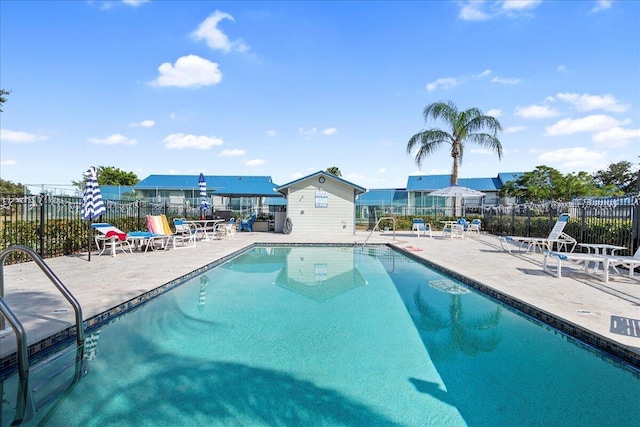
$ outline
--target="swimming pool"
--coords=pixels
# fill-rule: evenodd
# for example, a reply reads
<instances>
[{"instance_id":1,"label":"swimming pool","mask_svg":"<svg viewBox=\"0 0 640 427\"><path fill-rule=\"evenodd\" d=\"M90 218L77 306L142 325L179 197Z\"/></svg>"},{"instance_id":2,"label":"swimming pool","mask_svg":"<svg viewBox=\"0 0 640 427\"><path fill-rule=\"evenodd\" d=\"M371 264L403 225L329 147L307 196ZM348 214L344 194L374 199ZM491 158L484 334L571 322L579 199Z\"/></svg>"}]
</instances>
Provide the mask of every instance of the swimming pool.
<instances>
[{"instance_id":1,"label":"swimming pool","mask_svg":"<svg viewBox=\"0 0 640 427\"><path fill-rule=\"evenodd\" d=\"M499 305L446 276L388 248L318 247L258 247L195 278L94 332L89 331L88 372L68 394L36 415L34 426L45 417L47 425L248 425L407 426L430 425L633 425L640 417L637 401L640 383L637 371L619 365L540 324Z\"/></svg>"}]
</instances>

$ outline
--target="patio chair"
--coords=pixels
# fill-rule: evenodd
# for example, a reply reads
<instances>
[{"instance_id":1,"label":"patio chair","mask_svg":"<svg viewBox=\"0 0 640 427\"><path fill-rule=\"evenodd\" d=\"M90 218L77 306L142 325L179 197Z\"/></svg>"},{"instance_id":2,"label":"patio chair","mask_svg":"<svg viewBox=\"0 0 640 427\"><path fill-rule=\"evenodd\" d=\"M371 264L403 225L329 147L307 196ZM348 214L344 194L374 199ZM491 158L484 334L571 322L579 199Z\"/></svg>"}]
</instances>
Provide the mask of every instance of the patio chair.
<instances>
[{"instance_id":1,"label":"patio chair","mask_svg":"<svg viewBox=\"0 0 640 427\"><path fill-rule=\"evenodd\" d=\"M154 234L150 238L150 244L153 248L158 241L162 249L167 250L169 246L170 241L174 249L178 248L176 244L178 241L183 243L183 247L195 247L195 234L186 236L182 234L173 232L166 217L163 213L162 215L148 215L148 224L149 230ZM191 242L191 246L185 246L184 242Z\"/></svg>"},{"instance_id":2,"label":"patio chair","mask_svg":"<svg viewBox=\"0 0 640 427\"><path fill-rule=\"evenodd\" d=\"M475 219L470 222L467 230L469 233L473 233L480 234L481 224L481 220L477 219Z\"/></svg>"},{"instance_id":3,"label":"patio chair","mask_svg":"<svg viewBox=\"0 0 640 427\"><path fill-rule=\"evenodd\" d=\"M449 227L444 228L443 231L443 236L452 240L452 239L456 238L465 239L466 235L464 228L465 227L461 224L455 223L457 224L453 224Z\"/></svg>"},{"instance_id":4,"label":"patio chair","mask_svg":"<svg viewBox=\"0 0 640 427\"><path fill-rule=\"evenodd\" d=\"M457 224L459 224L463 226L464 231L468 231L469 223L465 218L462 217L457 220Z\"/></svg>"},{"instance_id":5,"label":"patio chair","mask_svg":"<svg viewBox=\"0 0 640 427\"><path fill-rule=\"evenodd\" d=\"M94 237L97 249L101 251L97 255L101 256L107 248L110 248L111 256L115 257L117 248L121 249L123 253L132 253L131 241L128 238L127 233L126 233L109 223L93 223L91 225L93 229L97 230L100 234Z\"/></svg>"},{"instance_id":6,"label":"patio chair","mask_svg":"<svg viewBox=\"0 0 640 427\"><path fill-rule=\"evenodd\" d=\"M216 224L216 230L215 232L217 236L226 236L230 240L234 240L236 232L237 226L236 228L235 218L231 217L228 223L220 223Z\"/></svg>"},{"instance_id":7,"label":"patio chair","mask_svg":"<svg viewBox=\"0 0 640 427\"><path fill-rule=\"evenodd\" d=\"M563 231L570 218L570 213L562 213L559 217L547 238L539 238L520 236L500 236L499 241L503 250L511 253L511 243L518 243L521 250L526 244L527 248L525 254L534 251L538 248L543 254L545 251L552 252L555 246L558 252L573 252L578 241Z\"/></svg>"},{"instance_id":8,"label":"patio chair","mask_svg":"<svg viewBox=\"0 0 640 427\"><path fill-rule=\"evenodd\" d=\"M198 231L197 227L193 224L187 222L186 218L174 218L173 220L175 231L175 235L178 236L178 235L183 237L183 241L189 241L195 243L196 235Z\"/></svg>"},{"instance_id":9,"label":"patio chair","mask_svg":"<svg viewBox=\"0 0 640 427\"><path fill-rule=\"evenodd\" d=\"M429 235L427 236L432 237L432 232L431 234L432 229L430 224L425 224L423 219L421 218L415 218L413 219L412 228L412 236L414 233L414 231L417 232L418 238L422 232L423 235Z\"/></svg>"},{"instance_id":10,"label":"patio chair","mask_svg":"<svg viewBox=\"0 0 640 427\"><path fill-rule=\"evenodd\" d=\"M240 227L240 231L245 231L252 232L252 228L254 223L255 223L257 215L253 212L250 219L247 219L241 220Z\"/></svg>"}]
</instances>

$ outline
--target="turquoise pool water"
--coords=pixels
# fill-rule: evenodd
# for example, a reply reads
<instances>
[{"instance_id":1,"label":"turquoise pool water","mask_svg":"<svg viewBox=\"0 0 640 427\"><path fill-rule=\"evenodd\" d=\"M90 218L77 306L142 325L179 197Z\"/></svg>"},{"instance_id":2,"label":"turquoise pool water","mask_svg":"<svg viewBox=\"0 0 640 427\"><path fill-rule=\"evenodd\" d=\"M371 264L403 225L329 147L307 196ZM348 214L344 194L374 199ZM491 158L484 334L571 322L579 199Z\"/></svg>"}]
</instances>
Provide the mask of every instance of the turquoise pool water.
<instances>
[{"instance_id":1,"label":"turquoise pool water","mask_svg":"<svg viewBox=\"0 0 640 427\"><path fill-rule=\"evenodd\" d=\"M256 248L172 290L89 335L88 372L69 393L37 414L31 425L72 426L215 426L484 426L547 425L570 426L635 425L640 417L640 380L635 371L625 369L504 307L439 273L386 248L292 247L288 248Z\"/></svg>"}]
</instances>

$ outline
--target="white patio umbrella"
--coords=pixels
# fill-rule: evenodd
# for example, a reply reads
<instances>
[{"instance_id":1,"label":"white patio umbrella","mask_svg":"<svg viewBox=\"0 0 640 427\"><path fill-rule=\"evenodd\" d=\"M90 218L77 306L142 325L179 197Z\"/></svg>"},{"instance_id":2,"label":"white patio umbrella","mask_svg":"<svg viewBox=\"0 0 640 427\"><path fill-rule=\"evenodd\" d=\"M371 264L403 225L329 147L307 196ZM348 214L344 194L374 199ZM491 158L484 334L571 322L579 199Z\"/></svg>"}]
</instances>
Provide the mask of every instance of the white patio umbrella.
<instances>
[{"instance_id":1,"label":"white patio umbrella","mask_svg":"<svg viewBox=\"0 0 640 427\"><path fill-rule=\"evenodd\" d=\"M460 197L463 201L466 196L466 198L475 197L482 197L486 195L485 193L462 186L454 185L430 192L429 195L433 196L450 197L454 197L454 216L456 211L455 202L455 198Z\"/></svg>"},{"instance_id":2,"label":"white patio umbrella","mask_svg":"<svg viewBox=\"0 0 640 427\"><path fill-rule=\"evenodd\" d=\"M99 187L96 168L92 166L85 172L86 181L85 182L85 188L82 201L81 218L89 221L88 226L88 236L89 240L88 244L89 248L88 256L88 260L91 261L91 252L92 232L91 223L106 211Z\"/></svg>"}]
</instances>

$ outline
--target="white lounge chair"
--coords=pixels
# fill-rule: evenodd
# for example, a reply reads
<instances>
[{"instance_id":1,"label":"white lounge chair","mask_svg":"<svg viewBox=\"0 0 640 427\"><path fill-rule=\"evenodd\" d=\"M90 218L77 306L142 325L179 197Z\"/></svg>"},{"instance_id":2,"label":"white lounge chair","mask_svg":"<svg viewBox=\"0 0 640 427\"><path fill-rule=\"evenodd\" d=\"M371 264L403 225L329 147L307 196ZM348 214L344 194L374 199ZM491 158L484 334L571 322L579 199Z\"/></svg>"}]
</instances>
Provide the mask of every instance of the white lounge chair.
<instances>
[{"instance_id":1,"label":"white lounge chair","mask_svg":"<svg viewBox=\"0 0 640 427\"><path fill-rule=\"evenodd\" d=\"M563 232L566 225L570 218L570 214L563 212L559 217L547 238L539 238L519 236L500 236L499 241L503 250L511 253L511 243L518 243L521 250L526 244L526 253L533 251L535 252L536 248L543 252L552 252L555 246L558 252L572 252L578 242L573 237Z\"/></svg>"},{"instance_id":2,"label":"white lounge chair","mask_svg":"<svg viewBox=\"0 0 640 427\"><path fill-rule=\"evenodd\" d=\"M422 232L423 235L429 235L427 236L432 237L431 229L431 225L427 223L425 223L423 219L419 218L415 218L413 219L412 230L412 236L414 233L414 231L417 232L418 238Z\"/></svg>"},{"instance_id":3,"label":"white lounge chair","mask_svg":"<svg viewBox=\"0 0 640 427\"><path fill-rule=\"evenodd\" d=\"M111 256L115 257L117 248L121 249L123 253L132 253L131 243L126 233L109 223L94 223L90 225L101 234L95 236L95 241L97 249L101 251L97 255L101 256L107 248L110 248Z\"/></svg>"},{"instance_id":4,"label":"white lounge chair","mask_svg":"<svg viewBox=\"0 0 640 427\"><path fill-rule=\"evenodd\" d=\"M602 281L608 282L609 278L609 267L613 266L613 260L606 256L594 254L580 253L570 253L564 252L544 251L543 269L544 271L559 278L562 278L562 268L565 261L570 261L572 265L583 265L582 271L588 272L588 267L590 263L595 263L594 273L599 271L598 266L602 263L603 271ZM554 259L556 260L556 268L555 272L549 269L549 260Z\"/></svg>"},{"instance_id":5,"label":"white lounge chair","mask_svg":"<svg viewBox=\"0 0 640 427\"><path fill-rule=\"evenodd\" d=\"M614 255L602 256L607 259L608 259L611 266L615 267L619 267L621 266L628 269L629 277L633 277L635 268L640 267L640 246L633 256L624 256Z\"/></svg>"},{"instance_id":6,"label":"white lounge chair","mask_svg":"<svg viewBox=\"0 0 640 427\"><path fill-rule=\"evenodd\" d=\"M169 246L169 242L171 242L174 249L179 248L176 244L178 241L183 243L183 247L195 247L196 244L195 239L195 234L186 235L179 233L174 233L171 229L168 221L165 215L148 215L148 228L154 234L150 239L151 244L153 245L158 242L164 250L167 250ZM184 245L186 242L191 242L189 246Z\"/></svg>"}]
</instances>

